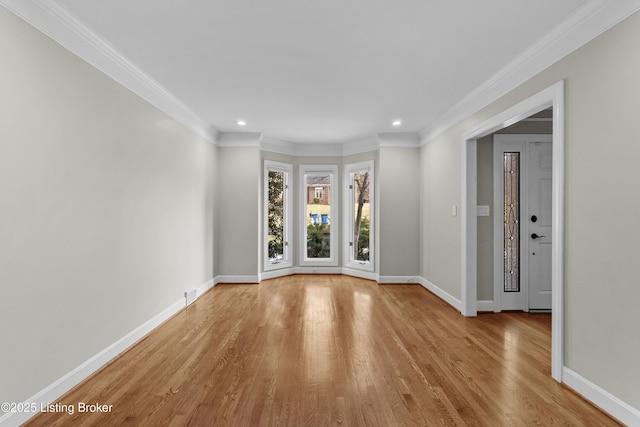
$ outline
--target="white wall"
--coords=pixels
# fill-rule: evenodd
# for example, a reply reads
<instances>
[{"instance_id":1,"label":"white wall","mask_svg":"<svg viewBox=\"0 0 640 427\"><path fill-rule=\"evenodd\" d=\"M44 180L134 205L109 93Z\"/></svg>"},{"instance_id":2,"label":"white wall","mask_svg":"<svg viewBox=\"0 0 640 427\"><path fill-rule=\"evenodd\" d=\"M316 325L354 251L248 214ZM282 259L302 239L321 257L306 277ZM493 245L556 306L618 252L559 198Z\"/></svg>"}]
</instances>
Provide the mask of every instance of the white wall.
<instances>
[{"instance_id":1,"label":"white wall","mask_svg":"<svg viewBox=\"0 0 640 427\"><path fill-rule=\"evenodd\" d=\"M565 208L565 366L635 408L640 410L640 372L637 359L640 350L637 329L640 324L640 312L637 308L640 294L637 277L637 262L640 251L640 200L637 188L640 176L637 164L640 157L640 128L637 124L637 115L640 108L640 28L640 12L632 16L498 100L424 145L421 158L423 172L422 193L423 221L427 224L422 235L423 256L421 269L426 278L459 299L461 293L460 272L460 220L450 216L450 205L460 203L461 149L463 135L484 121L562 79L566 79L565 106L566 121Z\"/></svg>"},{"instance_id":2,"label":"white wall","mask_svg":"<svg viewBox=\"0 0 640 427\"><path fill-rule=\"evenodd\" d=\"M213 197L215 152L214 147L0 7L0 291L0 322L3 334L0 355L0 401L19 402L35 394L168 307L181 300L186 289L206 283L213 278Z\"/></svg>"},{"instance_id":3,"label":"white wall","mask_svg":"<svg viewBox=\"0 0 640 427\"><path fill-rule=\"evenodd\" d=\"M262 227L261 220L262 206L260 202L262 175L262 169L260 151L256 145L245 147L219 147L218 152L218 167L217 171L218 195L216 206L218 228L216 238L216 274L223 276L251 276L256 282L259 272L259 261L262 248L260 239Z\"/></svg>"},{"instance_id":4,"label":"white wall","mask_svg":"<svg viewBox=\"0 0 640 427\"><path fill-rule=\"evenodd\" d=\"M389 147L381 147L378 176L379 194L378 200L379 206L380 254L380 276L420 276L420 261L419 214L420 200L419 187L420 183L419 160L419 148Z\"/></svg>"}]
</instances>

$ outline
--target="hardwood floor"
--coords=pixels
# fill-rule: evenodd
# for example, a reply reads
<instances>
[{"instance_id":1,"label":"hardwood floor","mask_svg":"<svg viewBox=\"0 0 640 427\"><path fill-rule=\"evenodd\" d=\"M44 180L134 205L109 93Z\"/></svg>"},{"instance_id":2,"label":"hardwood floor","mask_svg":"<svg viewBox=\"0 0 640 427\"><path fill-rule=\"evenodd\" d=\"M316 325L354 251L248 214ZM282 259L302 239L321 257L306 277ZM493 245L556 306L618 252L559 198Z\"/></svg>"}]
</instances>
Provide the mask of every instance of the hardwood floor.
<instances>
[{"instance_id":1,"label":"hardwood floor","mask_svg":"<svg viewBox=\"0 0 640 427\"><path fill-rule=\"evenodd\" d=\"M27 425L117 425L172 426L351 425L392 426L396 425L543 426L553 425L608 426L619 424L550 377L550 314L502 313L466 318L419 285L383 285L346 276L292 276L263 282L259 285L218 285L60 400L60 404L75 405L75 414L42 413ZM77 413L78 402L114 405L109 413Z\"/></svg>"}]
</instances>

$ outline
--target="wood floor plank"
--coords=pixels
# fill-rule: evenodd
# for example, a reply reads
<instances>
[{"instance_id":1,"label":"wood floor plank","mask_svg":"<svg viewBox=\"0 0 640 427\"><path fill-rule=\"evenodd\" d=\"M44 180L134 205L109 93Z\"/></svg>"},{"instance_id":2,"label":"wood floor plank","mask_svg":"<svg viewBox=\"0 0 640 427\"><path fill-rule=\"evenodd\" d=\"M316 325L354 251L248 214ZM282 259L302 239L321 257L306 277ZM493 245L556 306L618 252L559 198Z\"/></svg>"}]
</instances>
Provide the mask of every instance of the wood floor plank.
<instances>
[{"instance_id":1,"label":"wood floor plank","mask_svg":"<svg viewBox=\"0 0 640 427\"><path fill-rule=\"evenodd\" d=\"M259 285L218 285L58 401L63 404L94 403L113 405L111 413L42 413L26 424L32 426L72 425L193 426L303 426L334 425L519 426L542 425L611 426L620 425L566 387L555 382L550 376L551 315L519 313L482 314L475 318L466 318L419 285L379 285L370 281L344 276L298 276L268 280Z\"/></svg>"}]
</instances>

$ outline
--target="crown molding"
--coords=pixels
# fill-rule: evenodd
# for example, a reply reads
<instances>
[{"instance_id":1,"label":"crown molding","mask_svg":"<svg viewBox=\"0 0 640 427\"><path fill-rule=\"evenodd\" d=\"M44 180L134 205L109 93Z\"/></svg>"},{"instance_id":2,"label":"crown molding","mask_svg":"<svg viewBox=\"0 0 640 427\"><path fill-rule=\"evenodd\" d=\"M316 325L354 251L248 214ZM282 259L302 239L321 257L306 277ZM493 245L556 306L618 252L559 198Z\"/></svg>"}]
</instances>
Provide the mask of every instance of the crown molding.
<instances>
[{"instance_id":1,"label":"crown molding","mask_svg":"<svg viewBox=\"0 0 640 427\"><path fill-rule=\"evenodd\" d=\"M343 143L300 143L284 141L264 136L260 138L260 148L263 150L292 156L305 157L303 156L314 157L324 156L339 157L373 151L379 149L379 141L377 136Z\"/></svg>"},{"instance_id":2,"label":"crown molding","mask_svg":"<svg viewBox=\"0 0 640 427\"><path fill-rule=\"evenodd\" d=\"M54 0L0 0L1 5L64 47L136 94L160 110L214 144L218 137L218 131L195 113L165 88L139 68L93 30L67 11Z\"/></svg>"},{"instance_id":3,"label":"crown molding","mask_svg":"<svg viewBox=\"0 0 640 427\"><path fill-rule=\"evenodd\" d=\"M261 147L261 139L262 135L260 133L244 132L224 132L219 134L216 141L216 145L223 148L230 147Z\"/></svg>"},{"instance_id":4,"label":"crown molding","mask_svg":"<svg viewBox=\"0 0 640 427\"><path fill-rule=\"evenodd\" d=\"M380 146L379 134L378 134L371 137L359 140L348 142L342 144L342 156L353 155L373 151L378 150Z\"/></svg>"},{"instance_id":5,"label":"crown molding","mask_svg":"<svg viewBox=\"0 0 640 427\"><path fill-rule=\"evenodd\" d=\"M321 157L325 156L334 157L338 157L343 155L343 144L339 143L294 143L296 149L294 155L301 157Z\"/></svg>"},{"instance_id":6,"label":"crown molding","mask_svg":"<svg viewBox=\"0 0 640 427\"><path fill-rule=\"evenodd\" d=\"M410 133L378 133L379 145L381 147L411 148L416 148L420 146L421 141L419 133Z\"/></svg>"},{"instance_id":7,"label":"crown molding","mask_svg":"<svg viewBox=\"0 0 640 427\"><path fill-rule=\"evenodd\" d=\"M421 130L420 135L423 145L431 140L501 97L614 26L640 9L640 3L636 0L591 0L576 11L485 82L458 102L432 123Z\"/></svg>"},{"instance_id":8,"label":"crown molding","mask_svg":"<svg viewBox=\"0 0 640 427\"><path fill-rule=\"evenodd\" d=\"M375 151L382 147L420 147L420 138L418 133L399 133L378 133L370 137L342 143L300 143L283 141L263 136L260 141L260 146L262 150L293 156L307 156L311 157L324 156L336 156L340 157Z\"/></svg>"}]
</instances>

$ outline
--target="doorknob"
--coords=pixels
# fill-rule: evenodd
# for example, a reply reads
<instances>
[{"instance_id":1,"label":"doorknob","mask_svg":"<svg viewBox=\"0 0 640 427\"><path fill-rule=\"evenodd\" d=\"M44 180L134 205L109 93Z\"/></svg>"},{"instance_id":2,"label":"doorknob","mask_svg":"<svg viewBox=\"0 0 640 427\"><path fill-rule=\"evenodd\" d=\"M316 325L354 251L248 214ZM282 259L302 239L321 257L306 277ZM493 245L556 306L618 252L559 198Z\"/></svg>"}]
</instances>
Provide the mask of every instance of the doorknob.
<instances>
[{"instance_id":1,"label":"doorknob","mask_svg":"<svg viewBox=\"0 0 640 427\"><path fill-rule=\"evenodd\" d=\"M532 233L531 236L532 239L537 239L542 238L547 236L539 235L535 234L537 233Z\"/></svg>"}]
</instances>

